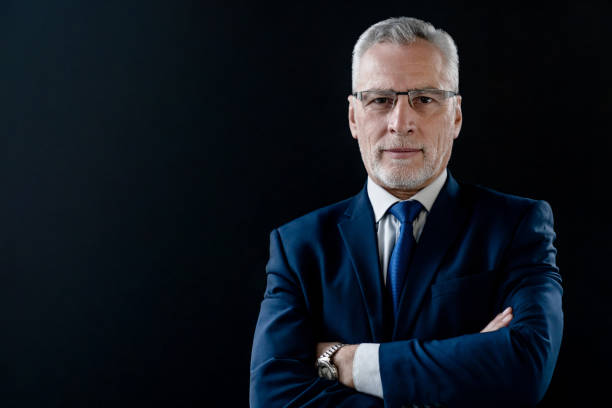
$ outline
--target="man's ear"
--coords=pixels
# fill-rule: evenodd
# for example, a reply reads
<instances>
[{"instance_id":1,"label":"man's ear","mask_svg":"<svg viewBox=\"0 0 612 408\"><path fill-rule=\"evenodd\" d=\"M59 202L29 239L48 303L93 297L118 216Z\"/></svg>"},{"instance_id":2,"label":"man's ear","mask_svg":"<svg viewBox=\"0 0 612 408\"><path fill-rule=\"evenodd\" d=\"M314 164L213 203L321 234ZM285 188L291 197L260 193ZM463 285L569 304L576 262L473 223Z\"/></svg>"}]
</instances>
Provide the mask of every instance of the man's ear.
<instances>
[{"instance_id":1,"label":"man's ear","mask_svg":"<svg viewBox=\"0 0 612 408\"><path fill-rule=\"evenodd\" d=\"M349 127L353 138L357 140L357 126L355 120L355 98L351 95L349 95L347 99L348 99L349 104L348 109L348 113Z\"/></svg>"},{"instance_id":2,"label":"man's ear","mask_svg":"<svg viewBox=\"0 0 612 408\"><path fill-rule=\"evenodd\" d=\"M461 107L462 97L458 95L459 96L456 96L455 108L454 117L454 127L455 129L453 138L456 139L459 135L462 125L462 112Z\"/></svg>"}]
</instances>

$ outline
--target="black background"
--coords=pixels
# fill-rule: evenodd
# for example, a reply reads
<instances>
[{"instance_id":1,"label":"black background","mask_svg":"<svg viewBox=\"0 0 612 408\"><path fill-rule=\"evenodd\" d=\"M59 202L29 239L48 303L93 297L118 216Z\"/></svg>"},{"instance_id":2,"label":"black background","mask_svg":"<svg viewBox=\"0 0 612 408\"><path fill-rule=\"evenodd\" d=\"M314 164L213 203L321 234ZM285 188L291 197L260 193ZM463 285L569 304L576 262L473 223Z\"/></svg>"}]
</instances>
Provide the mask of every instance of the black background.
<instances>
[{"instance_id":1,"label":"black background","mask_svg":"<svg viewBox=\"0 0 612 408\"><path fill-rule=\"evenodd\" d=\"M356 193L366 180L357 147L348 130L346 96L350 90L350 55L357 36L370 25L387 17L405 15L422 18L448 31L458 43L464 122L450 166L455 177L510 193L548 200L555 214L559 266L564 280L565 333L556 372L542 407L572 402L594 403L606 397L610 362L610 271L608 265L610 217L608 165L611 148L610 5L558 1L553 8L521 7L499 2L481 8L456 2L372 2L337 4L294 3L283 6L254 3L211 3L179 1L7 1L0 3L0 121L0 403L5 407L248 405L250 347L263 289L269 230L302 214Z\"/></svg>"}]
</instances>

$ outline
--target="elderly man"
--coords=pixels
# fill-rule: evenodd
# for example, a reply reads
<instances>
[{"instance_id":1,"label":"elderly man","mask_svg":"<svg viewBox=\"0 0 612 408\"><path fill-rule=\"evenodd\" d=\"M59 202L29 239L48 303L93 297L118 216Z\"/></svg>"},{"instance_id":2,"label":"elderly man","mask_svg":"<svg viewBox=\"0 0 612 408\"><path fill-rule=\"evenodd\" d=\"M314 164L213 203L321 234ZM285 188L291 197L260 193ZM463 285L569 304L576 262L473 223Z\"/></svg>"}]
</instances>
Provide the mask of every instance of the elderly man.
<instances>
[{"instance_id":1,"label":"elderly man","mask_svg":"<svg viewBox=\"0 0 612 408\"><path fill-rule=\"evenodd\" d=\"M447 33L415 18L392 18L368 27L356 43L353 54L353 92L349 97L348 119L352 136L357 140L368 178L363 190L356 196L298 218L272 232L266 289L255 333L252 352L250 401L252 407L301 406L359 407L440 406L533 406L543 397L552 376L560 346L563 326L561 278L556 267L552 213L549 204L457 182L447 169L454 140L458 137L462 122L461 97L458 93L458 58L455 43Z\"/></svg>"}]
</instances>

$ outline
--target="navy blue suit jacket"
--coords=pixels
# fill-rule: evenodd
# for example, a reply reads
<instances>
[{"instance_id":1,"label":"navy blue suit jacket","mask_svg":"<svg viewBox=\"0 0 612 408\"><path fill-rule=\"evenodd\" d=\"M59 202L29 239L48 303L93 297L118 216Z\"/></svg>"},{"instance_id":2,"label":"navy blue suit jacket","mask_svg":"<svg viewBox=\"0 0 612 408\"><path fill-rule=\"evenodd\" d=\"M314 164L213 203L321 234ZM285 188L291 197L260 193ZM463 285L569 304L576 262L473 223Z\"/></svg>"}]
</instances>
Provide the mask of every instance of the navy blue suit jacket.
<instances>
[{"instance_id":1,"label":"navy blue suit jacket","mask_svg":"<svg viewBox=\"0 0 612 408\"><path fill-rule=\"evenodd\" d=\"M556 266L552 212L548 203L503 194L474 185L459 185L450 174L429 214L411 263L401 297L399 314L392 333L384 327L383 285L377 250L375 220L365 187L355 197L310 213L271 232L270 257L266 268L267 284L254 337L251 364L250 402L252 407L302 406L315 407L394 407L412 403L454 406L533 406L542 398L551 379L560 347L563 325L561 279ZM320 341L337 341L349 344L380 343L379 360L384 400L355 391L335 381L318 379L315 368L315 344ZM509 327L487 333L479 333L492 318L508 306L512 306L514 317Z\"/></svg>"}]
</instances>

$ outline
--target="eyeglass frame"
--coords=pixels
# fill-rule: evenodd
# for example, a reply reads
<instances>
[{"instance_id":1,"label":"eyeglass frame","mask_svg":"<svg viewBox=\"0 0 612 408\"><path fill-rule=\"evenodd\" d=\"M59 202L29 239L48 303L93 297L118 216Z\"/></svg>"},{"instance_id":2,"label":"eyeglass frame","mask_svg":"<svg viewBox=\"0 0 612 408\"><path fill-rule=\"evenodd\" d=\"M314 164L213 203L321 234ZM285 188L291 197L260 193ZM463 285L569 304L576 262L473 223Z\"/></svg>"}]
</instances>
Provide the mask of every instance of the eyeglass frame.
<instances>
[{"instance_id":1,"label":"eyeglass frame","mask_svg":"<svg viewBox=\"0 0 612 408\"><path fill-rule=\"evenodd\" d=\"M377 89L369 90L359 91L351 93L351 95L357 98L361 102L363 101L362 94L365 92L378 92L391 94L395 94L394 104L393 102L392 108L394 108L400 95L407 95L409 104L411 108L416 109L413 104L410 95L417 92L428 92L434 91L439 92L443 92L445 100L457 96L461 96L458 92L433 88L426 88L424 89L414 89L405 91L383 90L375 90Z\"/></svg>"}]
</instances>

